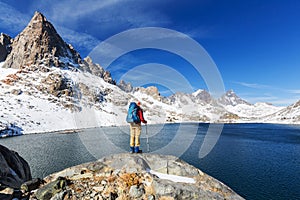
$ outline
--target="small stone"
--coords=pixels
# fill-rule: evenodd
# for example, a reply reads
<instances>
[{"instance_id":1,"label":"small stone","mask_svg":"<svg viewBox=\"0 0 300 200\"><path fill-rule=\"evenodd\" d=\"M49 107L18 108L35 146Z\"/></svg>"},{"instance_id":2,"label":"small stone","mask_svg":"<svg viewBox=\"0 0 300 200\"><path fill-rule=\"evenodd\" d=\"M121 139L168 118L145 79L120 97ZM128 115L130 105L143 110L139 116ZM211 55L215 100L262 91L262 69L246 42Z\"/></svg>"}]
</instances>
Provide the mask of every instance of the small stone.
<instances>
[{"instance_id":1,"label":"small stone","mask_svg":"<svg viewBox=\"0 0 300 200\"><path fill-rule=\"evenodd\" d=\"M93 190L90 194L90 197L93 198L95 197L97 193L94 191Z\"/></svg>"},{"instance_id":2,"label":"small stone","mask_svg":"<svg viewBox=\"0 0 300 200\"><path fill-rule=\"evenodd\" d=\"M33 179L22 184L21 187L20 187L23 192L29 192L33 190L38 189L38 188L43 182L40 178L37 178Z\"/></svg>"},{"instance_id":3,"label":"small stone","mask_svg":"<svg viewBox=\"0 0 300 200\"><path fill-rule=\"evenodd\" d=\"M155 196L153 195L148 195L147 200L155 200Z\"/></svg>"},{"instance_id":4,"label":"small stone","mask_svg":"<svg viewBox=\"0 0 300 200\"><path fill-rule=\"evenodd\" d=\"M5 194L12 195L14 193L14 189L10 188L5 188L5 189L0 191L0 194Z\"/></svg>"},{"instance_id":5,"label":"small stone","mask_svg":"<svg viewBox=\"0 0 300 200\"><path fill-rule=\"evenodd\" d=\"M10 92L13 93L11 94L18 95L22 94L22 90L18 89L14 89Z\"/></svg>"},{"instance_id":6,"label":"small stone","mask_svg":"<svg viewBox=\"0 0 300 200\"><path fill-rule=\"evenodd\" d=\"M62 191L62 192L56 194L49 200L60 200L64 199L65 194L66 196L66 191Z\"/></svg>"},{"instance_id":7,"label":"small stone","mask_svg":"<svg viewBox=\"0 0 300 200\"><path fill-rule=\"evenodd\" d=\"M93 177L93 174L89 173L84 173L86 174L81 174L70 177L70 180L75 180L88 179Z\"/></svg>"},{"instance_id":8,"label":"small stone","mask_svg":"<svg viewBox=\"0 0 300 200\"><path fill-rule=\"evenodd\" d=\"M116 200L118 198L118 194L117 193L113 193L111 192L109 196L109 199L112 200Z\"/></svg>"},{"instance_id":9,"label":"small stone","mask_svg":"<svg viewBox=\"0 0 300 200\"><path fill-rule=\"evenodd\" d=\"M99 186L101 187L93 187L93 190L97 192L102 192L104 190L104 186Z\"/></svg>"},{"instance_id":10,"label":"small stone","mask_svg":"<svg viewBox=\"0 0 300 200\"><path fill-rule=\"evenodd\" d=\"M132 185L134 186L131 186L129 191L129 195L134 198L139 198L143 196L145 192L144 188L143 187L139 187L136 185Z\"/></svg>"}]
</instances>

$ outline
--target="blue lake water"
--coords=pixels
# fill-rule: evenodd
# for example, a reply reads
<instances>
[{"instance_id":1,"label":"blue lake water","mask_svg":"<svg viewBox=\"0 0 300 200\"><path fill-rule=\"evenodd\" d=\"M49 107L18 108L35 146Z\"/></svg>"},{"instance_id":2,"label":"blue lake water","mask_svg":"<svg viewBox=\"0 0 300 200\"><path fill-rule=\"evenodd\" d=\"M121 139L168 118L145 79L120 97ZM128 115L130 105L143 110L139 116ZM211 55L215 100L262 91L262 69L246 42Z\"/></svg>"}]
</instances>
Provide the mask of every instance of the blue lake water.
<instances>
[{"instance_id":1,"label":"blue lake water","mask_svg":"<svg viewBox=\"0 0 300 200\"><path fill-rule=\"evenodd\" d=\"M300 199L300 126L294 125L260 124L225 124L222 133L212 151L205 157L200 159L198 155L200 148L207 133L208 124L167 124L165 125L149 125L147 128L147 136L145 125L143 129L141 143L141 147L145 153L149 147L150 153L165 153L175 155L228 185L234 190L246 199ZM49 133L45 134L27 135L9 138L0 139L0 144L16 151L27 160L31 167L32 173L34 177L43 177L49 174L63 169L67 167L95 160L108 154L128 151L129 135L129 127L106 127L85 130L79 133L67 134ZM174 149L166 149L163 147L170 147ZM175 140L178 135L180 139Z\"/></svg>"}]
</instances>

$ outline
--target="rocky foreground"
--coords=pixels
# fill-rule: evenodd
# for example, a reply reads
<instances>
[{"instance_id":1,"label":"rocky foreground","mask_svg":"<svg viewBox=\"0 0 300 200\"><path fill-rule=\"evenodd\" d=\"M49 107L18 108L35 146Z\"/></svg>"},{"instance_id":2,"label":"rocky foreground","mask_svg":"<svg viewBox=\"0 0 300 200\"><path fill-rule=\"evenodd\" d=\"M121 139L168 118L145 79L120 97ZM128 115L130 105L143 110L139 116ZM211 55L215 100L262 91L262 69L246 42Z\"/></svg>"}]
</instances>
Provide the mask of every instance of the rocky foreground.
<instances>
[{"instance_id":1,"label":"rocky foreground","mask_svg":"<svg viewBox=\"0 0 300 200\"><path fill-rule=\"evenodd\" d=\"M49 176L44 179L46 183L32 194L30 199L93 199L97 200L104 199L116 199L120 200L133 199L186 199L243 199L227 186L204 173L198 169L173 156L169 156L148 154L119 154L103 158L95 162L88 163L69 168Z\"/></svg>"},{"instance_id":2,"label":"rocky foreground","mask_svg":"<svg viewBox=\"0 0 300 200\"><path fill-rule=\"evenodd\" d=\"M109 199L124 200L131 199L142 200L146 199L151 200L192 199L232 199L237 200L242 198L227 186L196 168L173 156L158 155L152 154L117 154L106 157L94 162L87 163L72 167L48 176L42 180L38 178L32 179L30 169L28 163L17 153L8 149L0 144L0 199L3 200L37 200L55 200L80 199L100 200Z\"/></svg>"}]
</instances>

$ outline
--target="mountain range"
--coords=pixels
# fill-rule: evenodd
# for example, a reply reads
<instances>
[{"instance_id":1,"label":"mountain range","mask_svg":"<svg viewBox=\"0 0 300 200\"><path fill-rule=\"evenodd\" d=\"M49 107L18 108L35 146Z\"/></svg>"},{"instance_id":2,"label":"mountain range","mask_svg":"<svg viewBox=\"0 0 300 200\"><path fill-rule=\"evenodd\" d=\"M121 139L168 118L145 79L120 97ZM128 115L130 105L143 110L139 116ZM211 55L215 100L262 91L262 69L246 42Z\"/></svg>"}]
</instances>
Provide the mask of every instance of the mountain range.
<instances>
[{"instance_id":1,"label":"mountain range","mask_svg":"<svg viewBox=\"0 0 300 200\"><path fill-rule=\"evenodd\" d=\"M152 86L146 88L140 87L134 87L129 83L122 81L117 84L109 72L102 68L100 64L94 63L90 57L84 58L69 44L67 44L57 32L52 24L41 13L36 12L31 20L24 30L14 38L1 32L0 39L0 128L6 123L14 123L23 128L24 133L43 132L101 126L126 125L125 119L130 101L141 101L145 116L149 123L171 123L188 122L237 123L250 122L300 124L300 101L287 107L279 107L266 103L251 104L237 96L231 89L218 99L214 99L207 91L200 89L191 94L181 93L176 93L168 97L161 96L157 88Z\"/></svg>"}]
</instances>

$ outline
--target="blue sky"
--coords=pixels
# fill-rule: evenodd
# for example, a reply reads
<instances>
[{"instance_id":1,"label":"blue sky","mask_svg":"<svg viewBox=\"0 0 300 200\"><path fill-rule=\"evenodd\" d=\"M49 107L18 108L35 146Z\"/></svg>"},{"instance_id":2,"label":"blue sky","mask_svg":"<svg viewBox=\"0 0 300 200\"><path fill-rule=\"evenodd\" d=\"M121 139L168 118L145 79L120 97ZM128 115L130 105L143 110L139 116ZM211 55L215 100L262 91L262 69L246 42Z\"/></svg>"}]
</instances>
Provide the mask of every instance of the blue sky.
<instances>
[{"instance_id":1,"label":"blue sky","mask_svg":"<svg viewBox=\"0 0 300 200\"><path fill-rule=\"evenodd\" d=\"M187 1L151 0L136 1L132 0L71 0L45 0L41 1L31 0L0 0L0 31L15 37L27 24L36 10L42 12L48 20L52 22L61 36L69 43L71 43L84 58L102 41L113 35L131 28L148 27L162 27L178 31L188 35L204 47L217 66L223 79L226 90L233 89L239 96L252 103L259 102L268 102L278 105L288 105L300 99L300 11L300 1L294 0L228 0L224 1L210 0ZM193 70L189 63L175 55L167 52L149 49L129 53L123 56L109 67L114 77L118 80L124 72L137 65L148 63L160 63L171 67L179 72L191 82L194 90L198 88L206 88L204 81ZM184 87L179 89L184 91Z\"/></svg>"}]
</instances>

